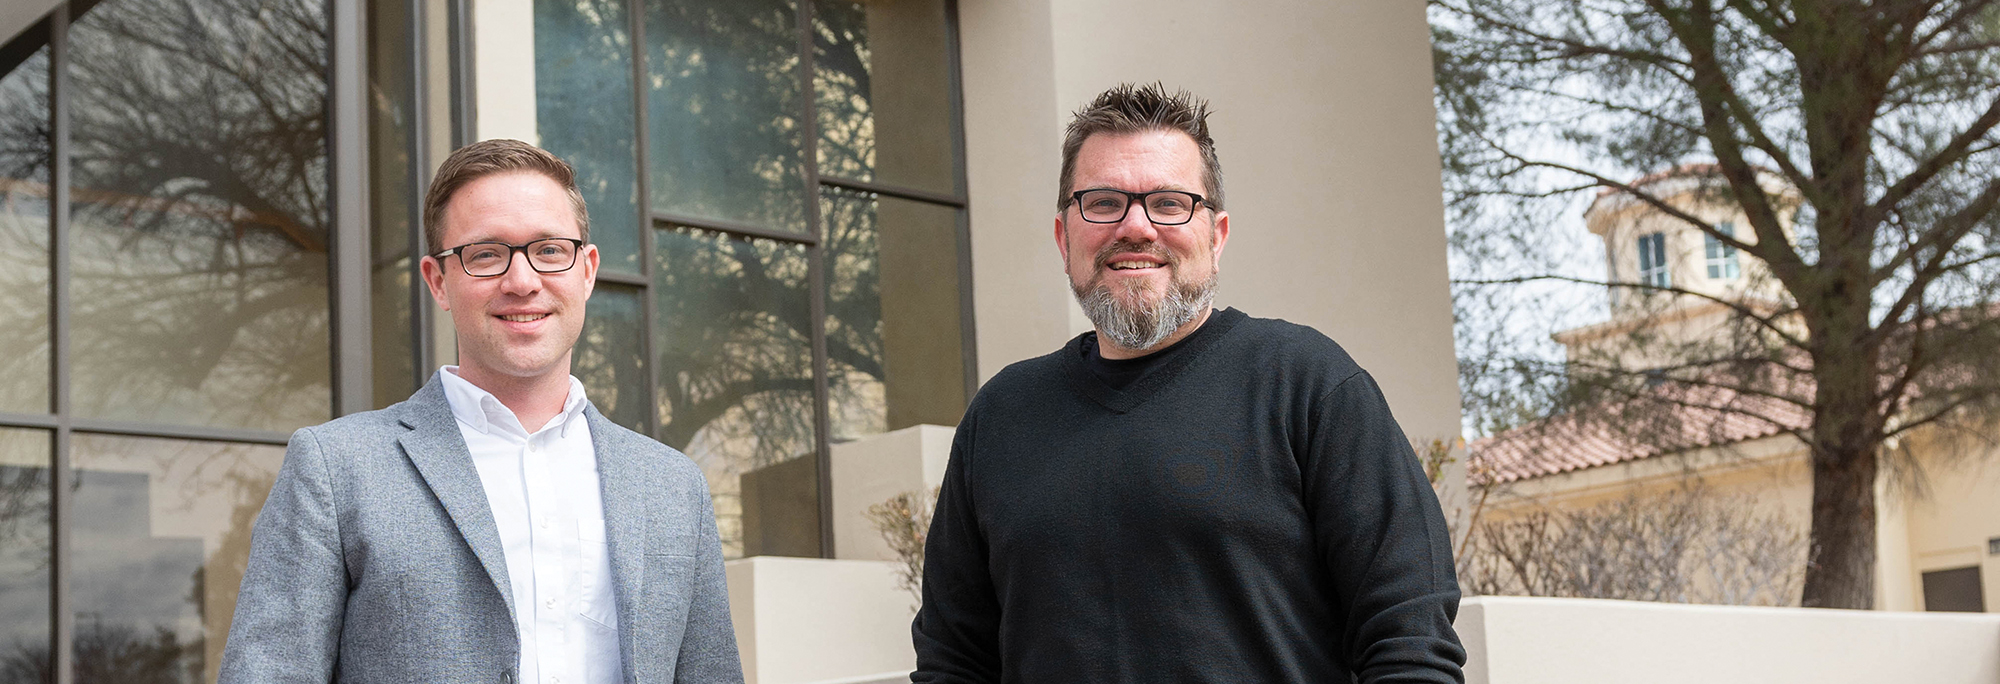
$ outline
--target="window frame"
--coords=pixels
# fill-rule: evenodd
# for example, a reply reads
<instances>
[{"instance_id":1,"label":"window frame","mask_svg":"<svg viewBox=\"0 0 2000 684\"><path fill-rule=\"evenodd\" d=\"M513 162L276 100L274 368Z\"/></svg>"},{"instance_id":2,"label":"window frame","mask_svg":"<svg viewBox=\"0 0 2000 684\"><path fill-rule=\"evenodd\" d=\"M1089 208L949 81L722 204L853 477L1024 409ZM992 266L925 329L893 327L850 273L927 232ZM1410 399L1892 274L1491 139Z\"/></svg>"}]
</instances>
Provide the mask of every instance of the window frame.
<instances>
[{"instance_id":1,"label":"window frame","mask_svg":"<svg viewBox=\"0 0 2000 684\"><path fill-rule=\"evenodd\" d=\"M1665 231L1657 231L1640 235L1637 240L1638 254L1638 281L1645 285L1657 288L1672 288L1671 261L1667 256Z\"/></svg>"}]
</instances>

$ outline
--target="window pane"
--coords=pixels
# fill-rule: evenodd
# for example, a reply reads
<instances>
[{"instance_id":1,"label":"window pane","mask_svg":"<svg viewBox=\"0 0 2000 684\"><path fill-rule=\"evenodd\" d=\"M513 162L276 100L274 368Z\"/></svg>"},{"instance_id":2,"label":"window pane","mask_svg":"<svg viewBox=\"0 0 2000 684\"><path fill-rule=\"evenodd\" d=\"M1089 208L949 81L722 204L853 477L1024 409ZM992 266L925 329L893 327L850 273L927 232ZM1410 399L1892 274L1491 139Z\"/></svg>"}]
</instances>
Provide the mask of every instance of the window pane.
<instances>
[{"instance_id":1,"label":"window pane","mask_svg":"<svg viewBox=\"0 0 2000 684\"><path fill-rule=\"evenodd\" d=\"M46 672L49 666L50 582L50 560L49 477L51 446L49 433L40 430L0 429L0 646L7 650L0 658L0 681L42 681L35 673Z\"/></svg>"},{"instance_id":2,"label":"window pane","mask_svg":"<svg viewBox=\"0 0 2000 684\"><path fill-rule=\"evenodd\" d=\"M413 294L418 281L414 276L413 245L418 230L416 208L421 195L414 160L416 128L416 96L409 0L374 0L368 4L370 150L371 356L374 407L384 407L410 397L418 386Z\"/></svg>"},{"instance_id":3,"label":"window pane","mask_svg":"<svg viewBox=\"0 0 2000 684\"><path fill-rule=\"evenodd\" d=\"M817 152L820 172L825 175L894 184L949 194L958 192L949 52L949 25L942 0L814 0L815 97L820 136Z\"/></svg>"},{"instance_id":4,"label":"window pane","mask_svg":"<svg viewBox=\"0 0 2000 684\"><path fill-rule=\"evenodd\" d=\"M75 470L72 589L77 618L75 648L77 682L126 681L140 672L163 681L215 681L249 550L252 526L283 460L284 447L79 434L73 440L72 466Z\"/></svg>"},{"instance_id":5,"label":"window pane","mask_svg":"<svg viewBox=\"0 0 2000 684\"><path fill-rule=\"evenodd\" d=\"M50 351L49 170L50 152L46 135L49 126L48 49L44 47L0 77L0 292L7 310L14 312L16 324L0 327L0 411L43 413L50 412Z\"/></svg>"},{"instance_id":6,"label":"window pane","mask_svg":"<svg viewBox=\"0 0 2000 684\"><path fill-rule=\"evenodd\" d=\"M956 425L966 404L965 358L962 335L958 211L949 207L827 187L823 192L822 208L828 230L827 340L832 438L845 439L921 424Z\"/></svg>"},{"instance_id":7,"label":"window pane","mask_svg":"<svg viewBox=\"0 0 2000 684\"><path fill-rule=\"evenodd\" d=\"M726 557L756 555L818 556L819 552L818 493L813 422L807 249L799 245L679 227L656 232L655 288L659 429L660 440L687 453L706 473L713 494Z\"/></svg>"},{"instance_id":8,"label":"window pane","mask_svg":"<svg viewBox=\"0 0 2000 684\"><path fill-rule=\"evenodd\" d=\"M577 183L588 207L591 220L591 240L600 246L604 268L635 274L639 272L639 219L629 17L625 0L538 0L535 4L535 70L538 129L541 146L571 163L577 170Z\"/></svg>"},{"instance_id":9,"label":"window pane","mask_svg":"<svg viewBox=\"0 0 2000 684\"><path fill-rule=\"evenodd\" d=\"M1925 610L1936 612L1985 612L1979 565L1960 568L1925 572L1921 576Z\"/></svg>"},{"instance_id":10,"label":"window pane","mask_svg":"<svg viewBox=\"0 0 2000 684\"><path fill-rule=\"evenodd\" d=\"M657 211L700 218L726 220L803 233L805 200L800 123L799 42L794 5L788 0L646 0L649 129L650 201Z\"/></svg>"},{"instance_id":11,"label":"window pane","mask_svg":"<svg viewBox=\"0 0 2000 684\"><path fill-rule=\"evenodd\" d=\"M74 407L81 416L281 430L324 421L329 416L328 265L325 10L322 0L106 0L75 21L72 32L74 207L72 274Z\"/></svg>"},{"instance_id":12,"label":"window pane","mask_svg":"<svg viewBox=\"0 0 2000 684\"><path fill-rule=\"evenodd\" d=\"M650 431L646 423L645 351L641 339L640 295L636 289L599 282L587 304L586 321L573 358L573 372L585 386L588 398L605 416L614 422L644 434Z\"/></svg>"}]
</instances>

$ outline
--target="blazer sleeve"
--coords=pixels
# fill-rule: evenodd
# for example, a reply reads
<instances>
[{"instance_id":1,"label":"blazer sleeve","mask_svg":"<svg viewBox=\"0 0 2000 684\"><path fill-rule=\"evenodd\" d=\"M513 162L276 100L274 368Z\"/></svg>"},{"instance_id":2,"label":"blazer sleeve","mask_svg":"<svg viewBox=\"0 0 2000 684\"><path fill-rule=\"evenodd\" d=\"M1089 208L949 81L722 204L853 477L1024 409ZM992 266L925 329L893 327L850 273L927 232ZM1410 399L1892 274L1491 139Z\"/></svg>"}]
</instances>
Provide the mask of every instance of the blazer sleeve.
<instances>
[{"instance_id":1,"label":"blazer sleeve","mask_svg":"<svg viewBox=\"0 0 2000 684\"><path fill-rule=\"evenodd\" d=\"M1439 504L1407 439L1394 419L1378 386L1366 372L1355 372L1319 401L1305 467L1306 503L1324 559L1344 630L1337 648L1361 684L1413 683L1456 684L1464 681L1461 669L1466 656L1452 626L1460 599L1446 525Z\"/></svg>"},{"instance_id":2,"label":"blazer sleeve","mask_svg":"<svg viewBox=\"0 0 2000 684\"><path fill-rule=\"evenodd\" d=\"M910 681L921 684L966 684L1001 681L1002 665L999 653L1000 604L988 568L988 549L973 508L967 473L975 426L969 411L956 433L925 544L921 606L911 628L918 666Z\"/></svg>"},{"instance_id":3,"label":"blazer sleeve","mask_svg":"<svg viewBox=\"0 0 2000 684\"><path fill-rule=\"evenodd\" d=\"M220 683L257 683L329 682L334 672L347 597L347 577L326 454L309 427L294 433L278 476L253 529L249 560L239 592L219 674Z\"/></svg>"},{"instance_id":4,"label":"blazer sleeve","mask_svg":"<svg viewBox=\"0 0 2000 684\"><path fill-rule=\"evenodd\" d=\"M694 564L695 576L692 585L689 613L675 668L675 682L694 683L743 682L743 675L728 602L728 589L712 501L706 487L694 487L700 512L698 523L701 532Z\"/></svg>"}]
</instances>

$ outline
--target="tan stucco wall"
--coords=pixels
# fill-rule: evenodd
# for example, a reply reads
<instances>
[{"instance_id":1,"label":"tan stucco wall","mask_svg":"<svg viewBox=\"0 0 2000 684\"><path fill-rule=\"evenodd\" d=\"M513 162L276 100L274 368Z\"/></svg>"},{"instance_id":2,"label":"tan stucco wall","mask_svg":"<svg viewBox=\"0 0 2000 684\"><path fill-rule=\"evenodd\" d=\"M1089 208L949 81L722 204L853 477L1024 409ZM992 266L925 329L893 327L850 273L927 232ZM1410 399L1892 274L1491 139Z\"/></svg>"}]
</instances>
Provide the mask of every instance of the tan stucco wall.
<instances>
[{"instance_id":1,"label":"tan stucco wall","mask_svg":"<svg viewBox=\"0 0 2000 684\"><path fill-rule=\"evenodd\" d=\"M1222 261L1220 304L1309 325L1336 339L1376 376L1411 437L1456 437L1458 409L1427 30L1422 3L1262 0L1223 4L1170 0L963 0L960 5L979 377L988 378L1009 363L1052 351L1071 335L1089 328L1071 300L1051 235L1062 127L1073 110L1116 83L1162 81L1208 98L1217 110L1210 122L1224 169L1233 232ZM1108 37L1090 27L1115 27Z\"/></svg>"}]
</instances>

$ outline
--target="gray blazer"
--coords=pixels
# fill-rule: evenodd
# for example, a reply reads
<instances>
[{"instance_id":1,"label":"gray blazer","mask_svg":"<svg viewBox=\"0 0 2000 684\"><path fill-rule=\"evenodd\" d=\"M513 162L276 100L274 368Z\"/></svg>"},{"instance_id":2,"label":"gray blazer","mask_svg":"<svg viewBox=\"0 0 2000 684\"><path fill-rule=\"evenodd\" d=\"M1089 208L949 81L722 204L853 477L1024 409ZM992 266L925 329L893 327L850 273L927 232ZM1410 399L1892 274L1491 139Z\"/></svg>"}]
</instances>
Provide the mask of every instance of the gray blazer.
<instances>
[{"instance_id":1,"label":"gray blazer","mask_svg":"<svg viewBox=\"0 0 2000 684\"><path fill-rule=\"evenodd\" d=\"M385 409L348 416L294 433L280 472L254 528L249 558L220 670L223 683L312 682L514 682L520 649L503 550L484 490L440 383L435 376L410 399ZM673 449L612 423L593 407L585 408L598 461L623 667L627 682L741 682L742 676L729 612L719 538L705 477L689 459Z\"/></svg>"}]
</instances>

